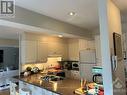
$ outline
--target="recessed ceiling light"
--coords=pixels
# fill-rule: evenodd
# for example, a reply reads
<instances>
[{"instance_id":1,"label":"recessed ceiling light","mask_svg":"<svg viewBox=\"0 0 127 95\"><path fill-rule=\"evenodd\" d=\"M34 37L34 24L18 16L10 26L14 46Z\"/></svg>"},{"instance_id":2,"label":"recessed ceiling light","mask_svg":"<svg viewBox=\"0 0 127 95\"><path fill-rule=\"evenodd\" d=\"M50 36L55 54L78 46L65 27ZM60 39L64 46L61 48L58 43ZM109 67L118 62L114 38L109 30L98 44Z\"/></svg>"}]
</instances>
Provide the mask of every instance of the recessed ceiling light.
<instances>
[{"instance_id":1,"label":"recessed ceiling light","mask_svg":"<svg viewBox=\"0 0 127 95\"><path fill-rule=\"evenodd\" d=\"M58 35L59 38L60 36L60 38L64 36L62 35Z\"/></svg>"},{"instance_id":2,"label":"recessed ceiling light","mask_svg":"<svg viewBox=\"0 0 127 95\"><path fill-rule=\"evenodd\" d=\"M69 15L71 16L73 16L77 13L74 12L70 12Z\"/></svg>"}]
</instances>

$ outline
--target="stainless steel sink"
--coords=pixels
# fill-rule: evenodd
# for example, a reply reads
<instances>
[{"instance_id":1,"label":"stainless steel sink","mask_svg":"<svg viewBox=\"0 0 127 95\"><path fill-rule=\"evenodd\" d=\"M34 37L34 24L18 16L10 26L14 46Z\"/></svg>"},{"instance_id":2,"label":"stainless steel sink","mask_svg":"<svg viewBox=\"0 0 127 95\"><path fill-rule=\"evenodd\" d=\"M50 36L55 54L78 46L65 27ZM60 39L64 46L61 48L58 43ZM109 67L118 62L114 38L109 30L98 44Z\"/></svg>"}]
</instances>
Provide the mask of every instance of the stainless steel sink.
<instances>
[{"instance_id":1,"label":"stainless steel sink","mask_svg":"<svg viewBox=\"0 0 127 95\"><path fill-rule=\"evenodd\" d=\"M46 76L42 76L41 79L41 80L48 81L59 81L64 79L64 78L59 76L53 75L44 75Z\"/></svg>"}]
</instances>

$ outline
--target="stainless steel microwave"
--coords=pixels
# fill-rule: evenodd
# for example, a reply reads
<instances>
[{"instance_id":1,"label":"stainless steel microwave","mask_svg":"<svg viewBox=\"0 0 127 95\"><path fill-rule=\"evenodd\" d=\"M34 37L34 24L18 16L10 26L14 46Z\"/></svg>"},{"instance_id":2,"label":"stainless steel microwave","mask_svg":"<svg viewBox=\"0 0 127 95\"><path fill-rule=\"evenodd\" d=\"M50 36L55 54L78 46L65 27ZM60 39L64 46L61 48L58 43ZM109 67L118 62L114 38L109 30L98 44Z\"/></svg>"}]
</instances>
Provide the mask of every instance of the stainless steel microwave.
<instances>
[{"instance_id":1,"label":"stainless steel microwave","mask_svg":"<svg viewBox=\"0 0 127 95\"><path fill-rule=\"evenodd\" d=\"M72 69L79 69L79 62L78 61L74 61L73 63L72 61Z\"/></svg>"}]
</instances>

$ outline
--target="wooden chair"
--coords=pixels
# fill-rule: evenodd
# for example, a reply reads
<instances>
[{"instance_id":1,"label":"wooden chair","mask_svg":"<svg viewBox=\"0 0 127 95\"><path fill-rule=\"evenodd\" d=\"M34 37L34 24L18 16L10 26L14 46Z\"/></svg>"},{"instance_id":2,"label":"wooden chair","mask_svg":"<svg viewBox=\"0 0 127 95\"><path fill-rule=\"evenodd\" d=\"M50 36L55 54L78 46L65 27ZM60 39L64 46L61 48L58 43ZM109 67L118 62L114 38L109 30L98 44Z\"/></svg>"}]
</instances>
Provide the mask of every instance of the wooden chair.
<instances>
[{"instance_id":1,"label":"wooden chair","mask_svg":"<svg viewBox=\"0 0 127 95\"><path fill-rule=\"evenodd\" d=\"M10 95L19 95L19 94L16 90L17 85L15 83L11 82L10 83Z\"/></svg>"}]
</instances>

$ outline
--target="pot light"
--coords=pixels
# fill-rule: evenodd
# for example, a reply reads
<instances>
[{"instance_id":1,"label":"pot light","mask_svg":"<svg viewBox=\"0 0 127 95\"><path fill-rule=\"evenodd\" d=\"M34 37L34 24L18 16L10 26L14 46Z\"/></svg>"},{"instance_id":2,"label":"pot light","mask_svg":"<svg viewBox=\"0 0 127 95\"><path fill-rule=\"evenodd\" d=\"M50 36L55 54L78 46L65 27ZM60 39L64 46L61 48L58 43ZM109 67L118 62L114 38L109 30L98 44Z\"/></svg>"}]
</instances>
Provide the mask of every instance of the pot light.
<instances>
[{"instance_id":1,"label":"pot light","mask_svg":"<svg viewBox=\"0 0 127 95\"><path fill-rule=\"evenodd\" d=\"M58 35L59 38L60 36L60 38L64 36L62 35Z\"/></svg>"},{"instance_id":2,"label":"pot light","mask_svg":"<svg viewBox=\"0 0 127 95\"><path fill-rule=\"evenodd\" d=\"M70 12L69 15L71 16L73 16L77 13L74 12Z\"/></svg>"}]
</instances>

